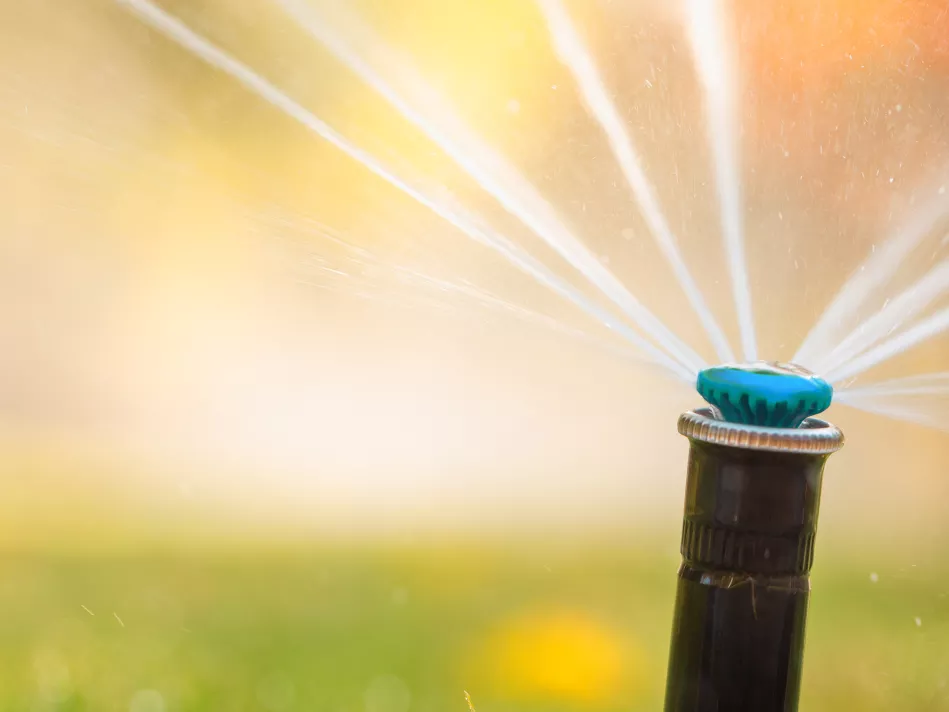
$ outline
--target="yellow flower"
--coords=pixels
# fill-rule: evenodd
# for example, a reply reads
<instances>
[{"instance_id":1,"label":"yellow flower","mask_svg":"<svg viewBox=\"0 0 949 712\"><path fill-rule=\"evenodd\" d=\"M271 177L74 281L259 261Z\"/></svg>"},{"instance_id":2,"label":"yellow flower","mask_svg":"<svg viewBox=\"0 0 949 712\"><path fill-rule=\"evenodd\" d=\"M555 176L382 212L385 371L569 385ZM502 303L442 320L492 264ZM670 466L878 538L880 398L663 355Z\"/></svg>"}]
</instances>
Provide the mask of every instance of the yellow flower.
<instances>
[{"instance_id":1,"label":"yellow flower","mask_svg":"<svg viewBox=\"0 0 949 712\"><path fill-rule=\"evenodd\" d=\"M553 610L529 613L506 622L489 642L486 652L488 664L501 694L522 699L566 701L585 704L606 703L618 700L636 691L642 678L641 656L633 655L629 645L606 625L579 611Z\"/></svg>"}]
</instances>

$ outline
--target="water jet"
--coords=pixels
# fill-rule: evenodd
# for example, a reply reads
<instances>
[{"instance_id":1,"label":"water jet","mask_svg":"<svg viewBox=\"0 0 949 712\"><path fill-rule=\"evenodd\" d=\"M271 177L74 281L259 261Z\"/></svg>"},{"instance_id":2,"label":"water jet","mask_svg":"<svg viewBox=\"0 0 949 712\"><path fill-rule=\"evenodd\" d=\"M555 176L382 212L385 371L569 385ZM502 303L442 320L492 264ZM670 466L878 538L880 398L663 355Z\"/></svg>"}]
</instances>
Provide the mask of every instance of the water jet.
<instances>
[{"instance_id":1,"label":"water jet","mask_svg":"<svg viewBox=\"0 0 949 712\"><path fill-rule=\"evenodd\" d=\"M803 660L805 626L823 470L827 457L844 445L841 430L815 416L830 405L833 390L827 382L797 365L768 362L718 366L700 372L696 389L711 405L681 415L677 430L690 441L681 547L682 563L679 570L665 702L665 712L794 712L798 706Z\"/></svg>"}]
</instances>

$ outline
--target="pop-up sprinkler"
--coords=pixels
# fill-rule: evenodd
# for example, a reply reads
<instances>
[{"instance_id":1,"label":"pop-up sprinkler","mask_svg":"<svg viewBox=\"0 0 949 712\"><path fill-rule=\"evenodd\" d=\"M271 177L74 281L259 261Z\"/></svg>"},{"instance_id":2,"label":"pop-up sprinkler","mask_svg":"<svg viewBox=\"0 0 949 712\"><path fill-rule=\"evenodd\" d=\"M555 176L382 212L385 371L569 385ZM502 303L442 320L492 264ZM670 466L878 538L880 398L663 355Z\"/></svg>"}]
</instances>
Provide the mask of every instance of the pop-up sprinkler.
<instances>
[{"instance_id":1,"label":"pop-up sprinkler","mask_svg":"<svg viewBox=\"0 0 949 712\"><path fill-rule=\"evenodd\" d=\"M793 712L797 709L801 678L805 623L823 468L828 455L841 448L845 439L838 428L813 416L830 406L833 391L826 381L795 365L762 362L708 368L698 375L697 390L710 405L681 415L678 431L690 439L690 447L681 548L683 560L679 574L665 706L666 712Z\"/></svg>"}]
</instances>

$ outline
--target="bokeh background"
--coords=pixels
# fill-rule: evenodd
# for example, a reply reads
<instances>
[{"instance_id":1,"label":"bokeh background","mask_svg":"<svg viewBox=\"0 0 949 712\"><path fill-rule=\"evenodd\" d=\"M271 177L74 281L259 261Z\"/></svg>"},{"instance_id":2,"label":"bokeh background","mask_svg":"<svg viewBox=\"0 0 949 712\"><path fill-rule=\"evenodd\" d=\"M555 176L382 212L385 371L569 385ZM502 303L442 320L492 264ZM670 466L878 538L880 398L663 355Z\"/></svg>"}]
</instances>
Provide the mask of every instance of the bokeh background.
<instances>
[{"instance_id":1,"label":"bokeh background","mask_svg":"<svg viewBox=\"0 0 949 712\"><path fill-rule=\"evenodd\" d=\"M614 336L343 154L108 0L0 0L0 703L3 710L317 710L324 712L466 711L465 689L478 710L653 710L661 708L677 561L686 443L674 432L677 413L697 404L696 394L623 353ZM755 314L764 358L788 359L847 276L949 178L949 9L936 0L742 0L728 6L729 29L738 64L743 197ZM826 475L801 709L949 710L948 438L944 433L836 407L829 414L850 439ZM405 54L443 98L545 194L562 219L645 304L710 360L714 354L650 237L601 133L552 48L542 15L530 0L354 0L346 3L385 44ZM678 4L597 1L568 4L621 113L695 276L733 343L738 343L699 88ZM502 210L420 132L266 0L166 0L159 5L257 71L413 184L455 198L582 288L576 274ZM937 339L862 376L861 382L944 369L949 342ZM898 277L906 285L947 249L937 234Z\"/></svg>"}]
</instances>

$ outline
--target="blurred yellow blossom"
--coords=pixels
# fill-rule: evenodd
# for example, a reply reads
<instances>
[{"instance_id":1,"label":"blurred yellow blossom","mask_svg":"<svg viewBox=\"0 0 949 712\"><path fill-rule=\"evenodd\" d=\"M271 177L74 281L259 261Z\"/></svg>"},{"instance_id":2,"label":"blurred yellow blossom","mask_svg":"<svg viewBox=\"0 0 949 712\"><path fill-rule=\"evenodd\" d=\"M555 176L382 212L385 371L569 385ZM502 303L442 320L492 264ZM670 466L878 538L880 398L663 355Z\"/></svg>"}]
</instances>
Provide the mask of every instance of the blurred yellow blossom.
<instances>
[{"instance_id":1,"label":"blurred yellow blossom","mask_svg":"<svg viewBox=\"0 0 949 712\"><path fill-rule=\"evenodd\" d=\"M621 633L581 611L562 609L531 611L504 622L490 640L485 653L491 676L503 695L520 699L565 701L585 704L610 703L637 693L643 676L643 659Z\"/></svg>"}]
</instances>

